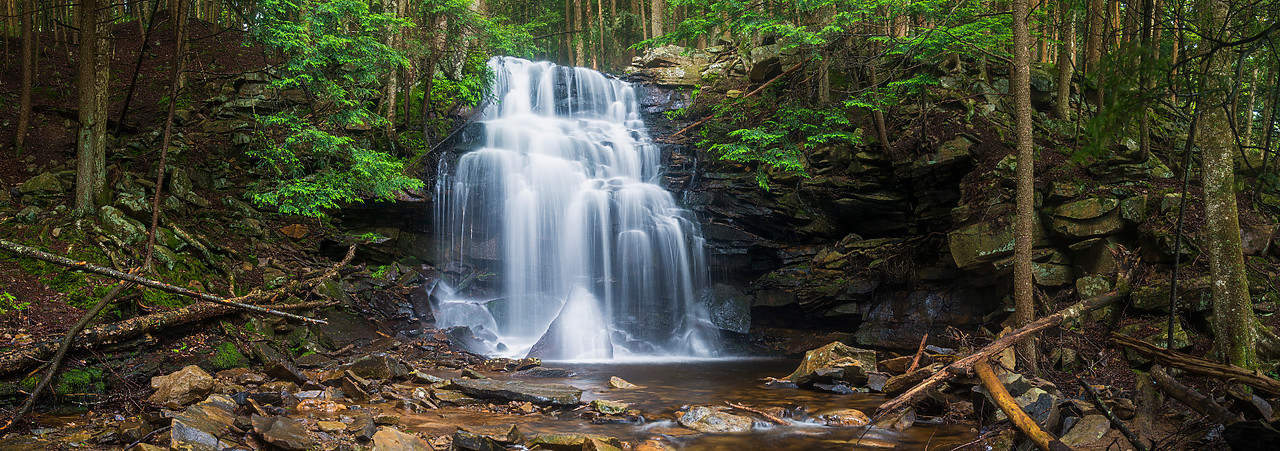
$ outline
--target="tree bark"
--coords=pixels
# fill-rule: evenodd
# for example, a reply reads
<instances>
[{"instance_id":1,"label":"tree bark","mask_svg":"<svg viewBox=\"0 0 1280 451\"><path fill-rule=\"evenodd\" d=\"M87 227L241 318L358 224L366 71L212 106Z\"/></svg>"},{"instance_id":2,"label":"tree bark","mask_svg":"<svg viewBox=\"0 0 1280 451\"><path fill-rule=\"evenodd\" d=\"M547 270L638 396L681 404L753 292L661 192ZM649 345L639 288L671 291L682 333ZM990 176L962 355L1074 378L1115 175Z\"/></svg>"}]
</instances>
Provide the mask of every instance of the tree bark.
<instances>
[{"instance_id":1,"label":"tree bark","mask_svg":"<svg viewBox=\"0 0 1280 451\"><path fill-rule=\"evenodd\" d=\"M664 34L664 22L666 2L665 0L651 0L651 37L657 37Z\"/></svg>"},{"instance_id":2,"label":"tree bark","mask_svg":"<svg viewBox=\"0 0 1280 451\"><path fill-rule=\"evenodd\" d=\"M396 128L396 102L398 93L397 82L399 67L393 66L388 69L386 83L384 87L385 126L384 133L390 138L394 139ZM398 45L397 37L399 33L395 25L388 25L385 33L384 44L391 49L396 49ZM394 18L400 18L400 11L399 0L385 0L384 12Z\"/></svg>"},{"instance_id":3,"label":"tree bark","mask_svg":"<svg viewBox=\"0 0 1280 451\"><path fill-rule=\"evenodd\" d=\"M106 41L99 36L105 32L104 8L99 0L83 0L79 8L80 46L78 58L79 126L77 137L77 168L75 200L75 212L79 215L93 214L105 192L105 149L107 84L109 73L106 61Z\"/></svg>"},{"instance_id":4,"label":"tree bark","mask_svg":"<svg viewBox=\"0 0 1280 451\"><path fill-rule=\"evenodd\" d=\"M585 34L587 29L584 23L582 0L574 0L574 24L580 32L575 34L575 54L574 65L579 67L586 66L585 44L586 38Z\"/></svg>"},{"instance_id":5,"label":"tree bark","mask_svg":"<svg viewBox=\"0 0 1280 451\"><path fill-rule=\"evenodd\" d=\"M21 76L20 87L19 114L14 137L15 155L20 155L24 148L26 135L28 130L32 106L32 95L35 61L35 50L34 46L35 36L33 23L35 16L34 5L27 5L27 12L22 13L22 27L21 31L22 37Z\"/></svg>"},{"instance_id":6,"label":"tree bark","mask_svg":"<svg viewBox=\"0 0 1280 451\"><path fill-rule=\"evenodd\" d=\"M1202 150L1202 183L1205 200L1205 215L1206 219L1204 251L1208 258L1214 317L1212 324L1216 353L1222 362L1250 369L1257 367L1256 348L1257 334L1244 266L1235 190L1234 155L1234 135L1228 123L1226 108L1232 73L1230 51L1219 50L1208 55L1205 95L1200 101L1206 105L1201 125L1203 130L1196 135L1196 142ZM1231 6L1224 0L1208 0L1210 8L1204 10L1200 29L1207 33L1221 29ZM1227 42L1232 38L1224 33L1213 37L1219 42Z\"/></svg>"},{"instance_id":7,"label":"tree bark","mask_svg":"<svg viewBox=\"0 0 1280 451\"><path fill-rule=\"evenodd\" d=\"M1030 94L1030 65L1029 0L1014 0L1012 5L1013 23L1013 61L1011 88L1014 98L1018 163L1017 167L1016 194L1017 220L1015 224L1014 267L1014 292L1016 324L1021 327L1031 323L1035 319L1034 288L1031 258L1035 209L1034 204L1034 172L1035 158L1032 137ZM1038 374L1038 359L1035 338L1019 343L1018 350L1020 366L1034 374Z\"/></svg>"},{"instance_id":8,"label":"tree bark","mask_svg":"<svg viewBox=\"0 0 1280 451\"><path fill-rule=\"evenodd\" d=\"M1102 96L1100 63L1104 42L1106 13L1104 0L1089 0L1087 12L1088 18L1088 32L1085 51L1086 73L1093 77L1094 99L1095 107L1100 108L1102 103Z\"/></svg>"},{"instance_id":9,"label":"tree bark","mask_svg":"<svg viewBox=\"0 0 1280 451\"><path fill-rule=\"evenodd\" d=\"M1062 17L1062 28L1063 38L1058 58L1056 62L1058 71L1057 82L1057 100L1055 114L1059 119L1070 120L1070 99L1072 80L1076 64L1076 29L1077 17L1076 10L1067 2L1060 2L1064 9Z\"/></svg>"},{"instance_id":10,"label":"tree bark","mask_svg":"<svg viewBox=\"0 0 1280 451\"><path fill-rule=\"evenodd\" d=\"M167 155L171 142L173 121L175 114L178 92L178 79L182 69L183 58L176 52L172 55L170 71L169 99L164 130L162 136L161 149L157 166L156 187L163 187L164 175L167 170ZM153 254L161 208L162 189L156 189L153 196L152 207L152 215L143 267L147 271L151 271L152 267ZM183 14L188 0L176 0L176 14ZM183 39L183 29L175 26L174 31L175 44Z\"/></svg>"}]
</instances>

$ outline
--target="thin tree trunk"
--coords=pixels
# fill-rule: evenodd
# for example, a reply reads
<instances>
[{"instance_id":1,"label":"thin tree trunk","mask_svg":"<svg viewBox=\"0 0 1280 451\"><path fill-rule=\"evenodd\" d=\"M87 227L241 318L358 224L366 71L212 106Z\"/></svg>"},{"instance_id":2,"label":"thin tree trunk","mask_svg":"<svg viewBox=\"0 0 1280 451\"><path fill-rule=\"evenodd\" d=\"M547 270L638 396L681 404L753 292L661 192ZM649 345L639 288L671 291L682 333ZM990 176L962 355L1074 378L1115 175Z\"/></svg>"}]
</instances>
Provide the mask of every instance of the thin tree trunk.
<instances>
[{"instance_id":1,"label":"thin tree trunk","mask_svg":"<svg viewBox=\"0 0 1280 451\"><path fill-rule=\"evenodd\" d=\"M1076 29L1077 17L1076 10L1067 2L1060 2L1064 8L1062 19L1064 36L1057 62L1058 75L1057 80L1057 100L1055 113L1058 118L1069 121L1070 107L1070 97L1072 81L1076 63Z\"/></svg>"},{"instance_id":2,"label":"thin tree trunk","mask_svg":"<svg viewBox=\"0 0 1280 451\"><path fill-rule=\"evenodd\" d=\"M1152 45L1152 33L1154 26L1154 9L1153 0L1142 0L1140 39L1142 49L1140 56L1142 63L1140 67L1146 67L1146 62L1153 57L1150 52ZM1147 102L1143 101L1143 113L1140 119L1140 156L1138 161L1146 161L1150 154L1151 148L1151 138L1150 123L1151 109L1145 106ZM1140 70L1140 84L1142 88L1144 97L1149 96L1150 91L1154 90L1154 83L1147 70Z\"/></svg>"},{"instance_id":3,"label":"thin tree trunk","mask_svg":"<svg viewBox=\"0 0 1280 451\"><path fill-rule=\"evenodd\" d=\"M1197 143L1202 150L1202 178L1206 218L1204 251L1208 258L1214 317L1212 324L1215 348L1220 361L1253 370L1257 366L1256 347L1258 336L1244 268L1235 187L1233 134L1228 124L1227 110L1221 106L1227 105L1230 78L1232 73L1230 52L1219 50L1208 56L1204 102L1207 107L1202 122L1203 132L1197 134ZM1230 6L1225 0L1208 0L1210 7L1204 10L1200 29L1212 35L1214 30L1219 30ZM1222 42L1230 41L1230 37L1224 34L1213 37Z\"/></svg>"},{"instance_id":4,"label":"thin tree trunk","mask_svg":"<svg viewBox=\"0 0 1280 451\"><path fill-rule=\"evenodd\" d=\"M1252 146L1254 117L1254 113L1256 106L1257 91L1259 78L1258 75L1259 71L1256 66L1252 71L1249 86L1249 93L1245 105L1244 113L1240 119L1241 137L1242 145L1247 148Z\"/></svg>"},{"instance_id":5,"label":"thin tree trunk","mask_svg":"<svg viewBox=\"0 0 1280 451\"><path fill-rule=\"evenodd\" d=\"M384 89L385 118L386 122L384 132L389 138L394 138L396 127L396 98L398 94L397 79L399 67L393 66L387 72L387 79ZM394 26L388 25L384 42L387 47L394 50L398 47L397 37L398 33ZM400 11L399 0L386 0L384 7L384 12L398 19Z\"/></svg>"},{"instance_id":6,"label":"thin tree trunk","mask_svg":"<svg viewBox=\"0 0 1280 451\"><path fill-rule=\"evenodd\" d=\"M586 65L585 45L587 30L589 29L584 25L583 16L583 7L582 0L574 0L574 22L578 32L575 37L575 53L574 66L582 67Z\"/></svg>"},{"instance_id":7,"label":"thin tree trunk","mask_svg":"<svg viewBox=\"0 0 1280 451\"><path fill-rule=\"evenodd\" d=\"M157 168L156 187L163 187L164 176L166 172L167 156L172 136L172 128L176 107L178 92L177 81L182 69L183 58L176 52L172 55L169 91L169 102ZM157 230L161 208L161 198L162 190L157 188L153 196L151 224L148 233L147 251L143 266L144 270L151 271L153 252L156 238L155 231ZM183 0L177 0L177 14L182 14L187 2ZM175 43L182 39L182 29L175 26L174 31Z\"/></svg>"},{"instance_id":8,"label":"thin tree trunk","mask_svg":"<svg viewBox=\"0 0 1280 451\"><path fill-rule=\"evenodd\" d=\"M664 34L664 22L666 2L665 0L651 0L651 37L656 37Z\"/></svg>"},{"instance_id":9,"label":"thin tree trunk","mask_svg":"<svg viewBox=\"0 0 1280 451\"><path fill-rule=\"evenodd\" d=\"M1102 95L1100 63L1105 33L1105 0L1090 0L1087 11L1088 17L1088 32L1085 51L1086 73L1093 78L1095 94L1093 100L1096 108L1101 108L1102 100Z\"/></svg>"},{"instance_id":10,"label":"thin tree trunk","mask_svg":"<svg viewBox=\"0 0 1280 451\"><path fill-rule=\"evenodd\" d=\"M22 13L22 48L19 111L19 116L14 136L15 155L21 155L25 145L25 140L29 124L32 106L32 95L36 50L34 46L35 37L33 21L36 13L30 8L26 8L30 10Z\"/></svg>"},{"instance_id":11,"label":"thin tree trunk","mask_svg":"<svg viewBox=\"0 0 1280 451\"><path fill-rule=\"evenodd\" d=\"M127 115L132 98L136 88L139 75L146 55L150 47L150 41L151 31L153 30L154 22L148 22L140 32L143 36L143 42L135 63L134 71L129 84L117 123L116 133L119 134L125 125ZM139 22L140 28L142 25L141 18ZM155 15L153 10L152 18ZM157 7L159 3L154 3Z\"/></svg>"},{"instance_id":12,"label":"thin tree trunk","mask_svg":"<svg viewBox=\"0 0 1280 451\"><path fill-rule=\"evenodd\" d=\"M1014 269L1014 291L1016 323L1020 328L1035 320L1034 290L1031 259L1034 216L1034 173L1035 157L1033 148L1030 97L1030 24L1028 0L1013 0L1013 75L1010 87L1014 97L1018 163L1017 168L1016 193L1017 220L1015 224ZM1035 339L1019 343L1018 350L1021 366L1033 374L1038 374L1038 359Z\"/></svg>"}]
</instances>

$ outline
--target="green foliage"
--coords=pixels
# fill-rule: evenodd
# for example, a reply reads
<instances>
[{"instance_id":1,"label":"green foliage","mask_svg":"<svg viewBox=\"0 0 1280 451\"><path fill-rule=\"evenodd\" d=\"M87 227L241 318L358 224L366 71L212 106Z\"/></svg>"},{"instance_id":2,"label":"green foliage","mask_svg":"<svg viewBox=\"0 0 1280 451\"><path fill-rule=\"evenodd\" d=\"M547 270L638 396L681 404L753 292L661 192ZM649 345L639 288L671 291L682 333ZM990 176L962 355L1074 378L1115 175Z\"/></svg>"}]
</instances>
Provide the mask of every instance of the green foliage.
<instances>
[{"instance_id":1,"label":"green foliage","mask_svg":"<svg viewBox=\"0 0 1280 451\"><path fill-rule=\"evenodd\" d=\"M284 56L284 63L279 67L280 77L271 84L277 90L302 89L312 100L312 111L284 111L258 119L269 131L261 135L261 145L249 153L260 160L262 169L272 177L258 184L248 195L258 205L276 207L280 213L320 217L326 209L338 207L341 202L359 202L365 199L391 199L397 191L422 187L421 181L404 175L404 161L384 152L368 148L347 134L353 131L374 129L385 125L385 119L372 111L382 79L388 71L408 66L406 56L382 43L384 33L395 32L408 22L369 9L369 3L355 0L264 0L258 3L258 22L253 29L254 38Z\"/></svg>"},{"instance_id":2,"label":"green foliage","mask_svg":"<svg viewBox=\"0 0 1280 451\"><path fill-rule=\"evenodd\" d=\"M828 145L855 145L861 142L860 132L854 128L843 111L836 109L816 109L784 103L776 109L770 117L757 126L737 129L727 132L725 141L707 139L700 143L721 159L748 164L758 164L783 172L794 172L806 176L804 155L805 151ZM760 187L767 190L769 186L767 172L762 168L756 171L756 180Z\"/></svg>"},{"instance_id":3,"label":"green foliage","mask_svg":"<svg viewBox=\"0 0 1280 451\"><path fill-rule=\"evenodd\" d=\"M30 306L30 302L17 302L17 298L7 291L5 292L0 292L0 315L26 310Z\"/></svg>"},{"instance_id":4,"label":"green foliage","mask_svg":"<svg viewBox=\"0 0 1280 451\"><path fill-rule=\"evenodd\" d=\"M218 370L222 370L234 368L240 368L248 365L248 359L238 348L233 342L223 342L215 347L213 356L210 360L211 365Z\"/></svg>"}]
</instances>

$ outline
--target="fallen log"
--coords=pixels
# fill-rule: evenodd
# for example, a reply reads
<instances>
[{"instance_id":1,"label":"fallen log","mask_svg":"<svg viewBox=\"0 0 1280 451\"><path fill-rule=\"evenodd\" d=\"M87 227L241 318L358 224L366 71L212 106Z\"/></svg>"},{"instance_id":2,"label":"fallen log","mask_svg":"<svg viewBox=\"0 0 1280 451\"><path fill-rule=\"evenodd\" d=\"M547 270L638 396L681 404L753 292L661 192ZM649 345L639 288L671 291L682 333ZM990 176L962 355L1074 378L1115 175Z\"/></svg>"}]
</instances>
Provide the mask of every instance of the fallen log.
<instances>
[{"instance_id":1,"label":"fallen log","mask_svg":"<svg viewBox=\"0 0 1280 451\"><path fill-rule=\"evenodd\" d=\"M1076 318L1089 311L1106 306L1126 298L1131 289L1129 266L1123 258L1116 258L1121 267L1117 276L1116 288L1111 291L1074 304L1051 315L1039 319L995 340L972 354L954 362L900 395L880 405L877 410L877 416L885 415L908 408L923 398L932 387L957 375L967 375L975 363L988 358L1022 340L1033 336L1040 331L1058 325L1067 320Z\"/></svg>"},{"instance_id":2,"label":"fallen log","mask_svg":"<svg viewBox=\"0 0 1280 451\"><path fill-rule=\"evenodd\" d=\"M1158 364L1196 374L1223 380L1229 382L1236 382L1248 385L1260 391L1273 395L1280 395L1280 382L1256 371L1251 371L1232 365L1220 363L1175 351L1167 350L1138 339L1113 332L1109 340L1116 344L1133 350L1139 354L1152 360Z\"/></svg>"},{"instance_id":3,"label":"fallen log","mask_svg":"<svg viewBox=\"0 0 1280 451\"><path fill-rule=\"evenodd\" d=\"M985 359L980 359L971 366L990 396L995 403L1022 433L1033 441L1042 451L1070 451L1072 448L1046 432L1031 418L1021 408L999 380Z\"/></svg>"},{"instance_id":4,"label":"fallen log","mask_svg":"<svg viewBox=\"0 0 1280 451\"><path fill-rule=\"evenodd\" d=\"M1212 399L1185 385L1174 379L1165 372L1163 368L1158 365L1153 367L1149 373L1157 386L1172 397L1200 414L1208 416L1211 420L1223 424L1228 424L1244 420L1239 416L1229 411Z\"/></svg>"},{"instance_id":5,"label":"fallen log","mask_svg":"<svg viewBox=\"0 0 1280 451\"><path fill-rule=\"evenodd\" d=\"M75 349L120 342L153 331L223 315L240 310L239 306L210 302L201 302L185 307L147 315L86 329L77 336ZM61 340L45 340L0 354L0 377L42 364L57 352ZM293 282L281 288L265 292L257 292L232 299L238 303L249 303L268 302L284 294L315 286L321 281L338 273L340 268L348 263L354 254L354 245L343 261L326 271L322 276ZM291 304L290 307L316 307L326 303Z\"/></svg>"},{"instance_id":6,"label":"fallen log","mask_svg":"<svg viewBox=\"0 0 1280 451\"><path fill-rule=\"evenodd\" d=\"M0 240L0 248L22 256L33 258L77 270L93 273L173 293L254 312L288 318L310 323L328 324L323 321L222 298L211 294L202 293L135 275L91 264L85 261L77 261L38 250L30 247L4 240Z\"/></svg>"}]
</instances>

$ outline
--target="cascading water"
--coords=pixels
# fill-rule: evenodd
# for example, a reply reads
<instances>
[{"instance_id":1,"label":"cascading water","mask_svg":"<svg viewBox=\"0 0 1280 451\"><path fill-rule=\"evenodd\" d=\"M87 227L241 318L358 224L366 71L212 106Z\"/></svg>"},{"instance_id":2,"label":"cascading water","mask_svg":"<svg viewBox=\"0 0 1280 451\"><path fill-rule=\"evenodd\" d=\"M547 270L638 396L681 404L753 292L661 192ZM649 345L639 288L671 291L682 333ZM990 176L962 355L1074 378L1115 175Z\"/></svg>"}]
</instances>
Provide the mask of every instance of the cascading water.
<instances>
[{"instance_id":1,"label":"cascading water","mask_svg":"<svg viewBox=\"0 0 1280 451\"><path fill-rule=\"evenodd\" d=\"M494 354L576 360L607 359L625 355L711 356L718 346L717 336L698 300L707 275L701 234L688 211L678 207L671 194L658 185L662 168L660 151L646 133L632 86L595 71L500 56L487 63L495 75L493 102L483 111L484 146L460 156L452 171L443 165L437 188L442 207L439 217L444 259L468 268L491 268L501 277L501 294L486 302L457 297L437 301L437 327L466 326L494 333Z\"/></svg>"}]
</instances>

